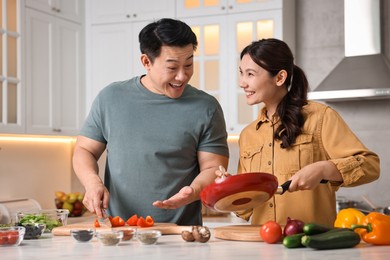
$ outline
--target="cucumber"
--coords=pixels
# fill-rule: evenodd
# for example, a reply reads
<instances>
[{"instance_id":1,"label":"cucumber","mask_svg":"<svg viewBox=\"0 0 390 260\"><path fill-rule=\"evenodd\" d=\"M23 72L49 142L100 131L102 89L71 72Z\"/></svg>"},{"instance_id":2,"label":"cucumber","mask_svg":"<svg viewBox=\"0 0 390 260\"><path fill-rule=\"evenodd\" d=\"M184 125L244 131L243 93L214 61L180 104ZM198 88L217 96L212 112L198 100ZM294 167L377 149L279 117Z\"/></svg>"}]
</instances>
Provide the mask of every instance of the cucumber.
<instances>
[{"instance_id":1,"label":"cucumber","mask_svg":"<svg viewBox=\"0 0 390 260\"><path fill-rule=\"evenodd\" d=\"M306 235L311 235L320 234L331 230L335 228L327 226L320 224L312 223L308 223L304 225L303 230Z\"/></svg>"},{"instance_id":2,"label":"cucumber","mask_svg":"<svg viewBox=\"0 0 390 260\"><path fill-rule=\"evenodd\" d=\"M304 246L315 249L330 249L349 248L353 247L359 244L361 240L359 234L351 230L340 230L336 232L332 231L314 235L306 235L302 237L301 242Z\"/></svg>"},{"instance_id":3,"label":"cucumber","mask_svg":"<svg viewBox=\"0 0 390 260\"><path fill-rule=\"evenodd\" d=\"M297 233L299 234L289 235L283 238L283 245L288 248L296 248L303 247L303 246L301 242L302 237L305 236L305 233Z\"/></svg>"}]
</instances>

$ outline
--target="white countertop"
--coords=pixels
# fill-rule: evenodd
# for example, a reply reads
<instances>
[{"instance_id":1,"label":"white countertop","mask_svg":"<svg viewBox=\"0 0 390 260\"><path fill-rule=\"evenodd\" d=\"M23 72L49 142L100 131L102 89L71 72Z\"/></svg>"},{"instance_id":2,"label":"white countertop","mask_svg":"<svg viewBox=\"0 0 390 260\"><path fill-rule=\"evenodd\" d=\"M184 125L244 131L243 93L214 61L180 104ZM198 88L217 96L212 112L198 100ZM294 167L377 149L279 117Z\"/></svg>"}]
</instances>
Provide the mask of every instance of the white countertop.
<instances>
[{"instance_id":1,"label":"white countertop","mask_svg":"<svg viewBox=\"0 0 390 260\"><path fill-rule=\"evenodd\" d=\"M145 259L149 260L160 259L224 259L271 259L275 260L282 259L306 259L304 260L324 258L329 259L376 259L389 259L390 253L390 246L373 246L362 243L355 248L332 250L316 250L307 248L291 249L286 248L281 244L269 244L262 242L253 242L231 241L214 238L212 230L212 237L207 243L189 242L185 242L180 235L164 235L160 237L157 244L153 245L141 245L136 239L126 242L122 242L116 246L103 246L94 238L90 242L82 243L75 241L71 236L57 236L45 235L39 239L35 240L24 240L18 247L0 247L0 259L36 259L43 260L48 259L52 260L89 259Z\"/></svg>"}]
</instances>

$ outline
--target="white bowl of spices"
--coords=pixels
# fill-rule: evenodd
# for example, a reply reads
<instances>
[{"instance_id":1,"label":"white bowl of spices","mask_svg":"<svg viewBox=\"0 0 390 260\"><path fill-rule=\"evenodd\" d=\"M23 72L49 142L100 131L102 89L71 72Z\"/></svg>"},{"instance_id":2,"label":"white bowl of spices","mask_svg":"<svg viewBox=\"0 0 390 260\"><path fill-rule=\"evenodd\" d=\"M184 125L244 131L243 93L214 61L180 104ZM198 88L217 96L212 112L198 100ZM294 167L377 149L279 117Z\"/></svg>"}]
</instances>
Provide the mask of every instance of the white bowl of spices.
<instances>
[{"instance_id":1,"label":"white bowl of spices","mask_svg":"<svg viewBox=\"0 0 390 260\"><path fill-rule=\"evenodd\" d=\"M123 237L123 233L122 231L118 231L112 230L110 231L105 231L97 232L96 235L97 239L101 242L100 243L106 246L113 246L118 245L121 240Z\"/></svg>"},{"instance_id":2,"label":"white bowl of spices","mask_svg":"<svg viewBox=\"0 0 390 260\"><path fill-rule=\"evenodd\" d=\"M141 231L137 231L137 235L136 235L139 242L144 245L152 245L157 243L158 239L162 235L160 231L156 230L143 230Z\"/></svg>"}]
</instances>

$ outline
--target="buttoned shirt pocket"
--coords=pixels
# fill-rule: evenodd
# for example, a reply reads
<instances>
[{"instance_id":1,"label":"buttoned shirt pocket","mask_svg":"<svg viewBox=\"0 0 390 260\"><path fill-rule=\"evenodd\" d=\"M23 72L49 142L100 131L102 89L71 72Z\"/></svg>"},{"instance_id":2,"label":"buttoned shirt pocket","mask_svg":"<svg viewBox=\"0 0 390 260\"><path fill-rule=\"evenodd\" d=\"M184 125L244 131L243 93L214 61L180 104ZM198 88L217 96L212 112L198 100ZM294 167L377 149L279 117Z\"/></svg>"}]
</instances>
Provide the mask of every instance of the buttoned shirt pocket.
<instances>
[{"instance_id":1,"label":"buttoned shirt pocket","mask_svg":"<svg viewBox=\"0 0 390 260\"><path fill-rule=\"evenodd\" d=\"M256 172L260 171L261 165L261 157L263 146L263 144L262 144L255 147L249 147L242 149L241 148L240 157L240 161L243 173L244 172Z\"/></svg>"},{"instance_id":2,"label":"buttoned shirt pocket","mask_svg":"<svg viewBox=\"0 0 390 260\"><path fill-rule=\"evenodd\" d=\"M276 174L281 175L286 175L285 178L286 180L295 173L302 168L307 165L312 164L314 159L313 138L313 134L300 134L296 139L295 143L288 149L277 149L275 156L275 160L277 160L276 167Z\"/></svg>"}]
</instances>

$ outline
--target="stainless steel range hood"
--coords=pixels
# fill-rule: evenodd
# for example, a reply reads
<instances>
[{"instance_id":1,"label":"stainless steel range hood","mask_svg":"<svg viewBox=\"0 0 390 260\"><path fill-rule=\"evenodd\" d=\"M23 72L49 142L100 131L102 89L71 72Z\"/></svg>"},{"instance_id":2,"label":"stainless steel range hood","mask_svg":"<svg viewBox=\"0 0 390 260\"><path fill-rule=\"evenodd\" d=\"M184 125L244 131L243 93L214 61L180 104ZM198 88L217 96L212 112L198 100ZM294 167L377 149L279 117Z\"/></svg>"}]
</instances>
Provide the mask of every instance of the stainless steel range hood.
<instances>
[{"instance_id":1,"label":"stainless steel range hood","mask_svg":"<svg viewBox=\"0 0 390 260\"><path fill-rule=\"evenodd\" d=\"M330 102L350 100L381 99L390 99L390 67L389 62L381 52L380 40L380 0L344 0L345 16L345 56L341 61L319 85L315 90L309 93L309 99L314 100L320 100Z\"/></svg>"}]
</instances>

